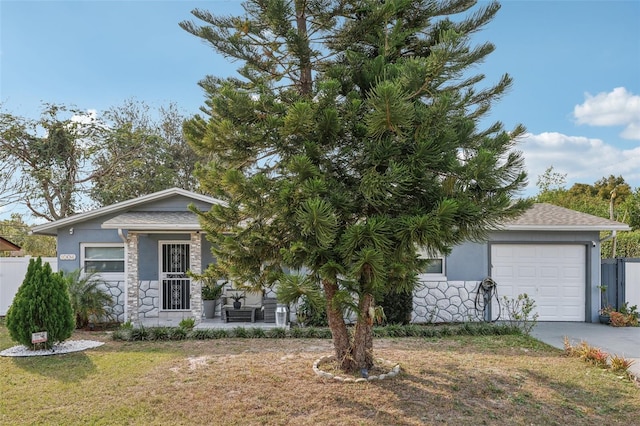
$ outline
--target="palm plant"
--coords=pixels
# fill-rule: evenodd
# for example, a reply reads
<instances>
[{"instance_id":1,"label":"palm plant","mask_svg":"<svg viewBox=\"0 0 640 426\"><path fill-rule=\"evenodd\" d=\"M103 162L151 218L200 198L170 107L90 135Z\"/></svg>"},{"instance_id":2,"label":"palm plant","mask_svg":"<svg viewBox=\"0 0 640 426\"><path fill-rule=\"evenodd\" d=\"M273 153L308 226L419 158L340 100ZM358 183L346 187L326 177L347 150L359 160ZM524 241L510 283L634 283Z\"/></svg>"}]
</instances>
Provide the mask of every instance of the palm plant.
<instances>
[{"instance_id":1,"label":"palm plant","mask_svg":"<svg viewBox=\"0 0 640 426\"><path fill-rule=\"evenodd\" d=\"M77 329L87 327L90 323L110 318L112 308L114 303L112 297L104 290L100 286L105 282L99 278L95 272L86 274L82 273L82 269L77 269L63 276L67 283L71 305L75 315Z\"/></svg>"}]
</instances>

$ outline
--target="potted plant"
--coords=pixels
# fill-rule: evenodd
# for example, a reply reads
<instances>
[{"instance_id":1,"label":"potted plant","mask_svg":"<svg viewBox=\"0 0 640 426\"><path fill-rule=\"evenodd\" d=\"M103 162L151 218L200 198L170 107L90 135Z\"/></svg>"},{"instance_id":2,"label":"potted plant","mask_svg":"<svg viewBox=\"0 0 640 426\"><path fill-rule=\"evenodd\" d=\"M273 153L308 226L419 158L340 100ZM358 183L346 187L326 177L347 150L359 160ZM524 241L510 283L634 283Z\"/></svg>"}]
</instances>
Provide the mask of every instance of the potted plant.
<instances>
[{"instance_id":1,"label":"potted plant","mask_svg":"<svg viewBox=\"0 0 640 426\"><path fill-rule=\"evenodd\" d=\"M240 309L241 305L241 300L245 298L245 297L244 293L236 291L237 292L231 292L227 293L227 297L228 297L234 300L233 305L234 309Z\"/></svg>"},{"instance_id":2,"label":"potted plant","mask_svg":"<svg viewBox=\"0 0 640 426\"><path fill-rule=\"evenodd\" d=\"M205 279L202 287L202 291L203 307L205 318L214 318L216 311L216 307L221 296L226 282L218 284L216 280L208 278L210 279Z\"/></svg>"},{"instance_id":3,"label":"potted plant","mask_svg":"<svg viewBox=\"0 0 640 426\"><path fill-rule=\"evenodd\" d=\"M610 317L612 312L615 312L615 309L609 306L602 308L599 312L599 322L602 324L610 324Z\"/></svg>"}]
</instances>

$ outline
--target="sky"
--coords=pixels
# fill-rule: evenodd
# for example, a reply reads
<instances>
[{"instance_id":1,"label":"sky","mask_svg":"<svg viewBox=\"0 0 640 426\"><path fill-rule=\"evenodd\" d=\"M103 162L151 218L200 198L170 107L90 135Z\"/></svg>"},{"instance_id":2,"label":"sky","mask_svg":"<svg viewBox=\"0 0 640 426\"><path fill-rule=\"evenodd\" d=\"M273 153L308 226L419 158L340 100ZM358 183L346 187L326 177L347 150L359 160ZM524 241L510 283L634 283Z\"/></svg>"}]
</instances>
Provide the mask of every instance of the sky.
<instances>
[{"instance_id":1,"label":"sky","mask_svg":"<svg viewBox=\"0 0 640 426\"><path fill-rule=\"evenodd\" d=\"M640 1L504 0L496 18L474 37L473 43L492 42L497 48L476 70L486 75L487 84L496 82L506 72L514 78L513 88L493 107L489 120L503 122L508 130L521 123L528 129L516 148L523 152L530 183L523 196L535 195L537 178L550 166L566 177L566 188L577 182L591 184L608 175L621 176L634 188L640 187ZM240 65L217 55L208 45L178 27L180 21L192 19L191 10L199 7L220 15L242 15L241 2L236 0L182 1L94 1L86 0L64 1L0 0L0 103L4 112L37 119L43 102L73 105L84 110L103 111L133 98L157 108L173 101L186 116L196 113L205 100L198 82L207 75L232 76ZM0 218L18 210L20 206L7 206L0 213Z\"/></svg>"}]
</instances>

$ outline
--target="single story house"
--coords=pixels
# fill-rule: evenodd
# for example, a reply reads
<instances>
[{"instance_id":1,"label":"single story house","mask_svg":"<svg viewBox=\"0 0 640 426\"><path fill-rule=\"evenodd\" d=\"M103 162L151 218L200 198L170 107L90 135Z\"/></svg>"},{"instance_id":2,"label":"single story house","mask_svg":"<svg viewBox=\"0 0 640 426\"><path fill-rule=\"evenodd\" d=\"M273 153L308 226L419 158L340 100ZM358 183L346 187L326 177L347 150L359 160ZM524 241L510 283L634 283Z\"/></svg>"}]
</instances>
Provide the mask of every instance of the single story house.
<instances>
[{"instance_id":1,"label":"single story house","mask_svg":"<svg viewBox=\"0 0 640 426\"><path fill-rule=\"evenodd\" d=\"M490 232L486 242L478 243L468 242L454 248L449 256L438 259L420 278L420 284L414 293L413 322L435 322L462 321L484 316L476 309L476 297L480 282L489 276L496 284L496 294L492 299L490 316L492 320L505 318L503 297L514 298L525 293L535 301L539 321L597 322L600 305L600 254L601 232L609 233L602 240L610 238L618 231L627 231L631 228L626 224L548 204L541 203L534 205L517 219L505 223L500 230Z\"/></svg>"},{"instance_id":2,"label":"single story house","mask_svg":"<svg viewBox=\"0 0 640 426\"><path fill-rule=\"evenodd\" d=\"M507 223L499 230L491 232L487 241L482 243L469 242L455 247L450 255L432 261L420 279L420 284L414 292L413 322L445 322L483 319L475 303L480 282L490 276L495 283L498 297L513 297L526 292L536 303L540 321L597 321L599 307L600 263L600 233L605 230L611 233L631 229L625 224L547 204L537 204L517 219ZM203 234L197 216L187 208L191 203L202 211L223 202L214 198L177 188L172 188L34 227L33 233L58 236L58 269L68 271L80 268L98 271L108 284L108 289L116 302L118 320L135 322L192 317L199 321L202 316L201 284L185 275L186 270L200 272L212 261L211 246ZM500 309L495 296L493 301L494 319Z\"/></svg>"},{"instance_id":3,"label":"single story house","mask_svg":"<svg viewBox=\"0 0 640 426\"><path fill-rule=\"evenodd\" d=\"M32 233L57 236L58 269L64 271L71 271L80 268L98 273L115 301L115 317L122 322L140 323L146 319L177 320L187 317L201 318L202 310L201 283L188 277L186 271L200 273L210 263L214 262L210 244L201 231L198 217L187 208L190 204L204 211L209 210L213 204L224 203L218 199L177 188L172 188L82 213L34 227Z\"/></svg>"}]
</instances>

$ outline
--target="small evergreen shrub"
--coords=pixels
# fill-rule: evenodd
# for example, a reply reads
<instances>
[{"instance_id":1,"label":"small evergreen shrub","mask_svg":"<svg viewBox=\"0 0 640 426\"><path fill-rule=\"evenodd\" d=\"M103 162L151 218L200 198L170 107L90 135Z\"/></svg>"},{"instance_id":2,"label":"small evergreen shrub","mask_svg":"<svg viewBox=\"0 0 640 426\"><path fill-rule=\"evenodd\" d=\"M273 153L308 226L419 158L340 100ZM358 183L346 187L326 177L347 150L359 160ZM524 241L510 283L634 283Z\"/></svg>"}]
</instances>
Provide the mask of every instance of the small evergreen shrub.
<instances>
[{"instance_id":1,"label":"small evergreen shrub","mask_svg":"<svg viewBox=\"0 0 640 426\"><path fill-rule=\"evenodd\" d=\"M242 327L235 327L233 330L233 337L240 338L248 338L249 336L249 334L246 328Z\"/></svg>"},{"instance_id":2,"label":"small evergreen shrub","mask_svg":"<svg viewBox=\"0 0 640 426\"><path fill-rule=\"evenodd\" d=\"M286 338L287 334L285 329L280 327L276 327L278 328L273 328L268 330L266 333L268 338Z\"/></svg>"},{"instance_id":3,"label":"small evergreen shrub","mask_svg":"<svg viewBox=\"0 0 640 426\"><path fill-rule=\"evenodd\" d=\"M383 296L376 304L382 307L386 318L386 324L397 324L406 325L410 323L413 309L413 291L403 292L392 290L383 295Z\"/></svg>"},{"instance_id":4,"label":"small evergreen shrub","mask_svg":"<svg viewBox=\"0 0 640 426\"><path fill-rule=\"evenodd\" d=\"M202 340L213 339L213 329L194 329L189 332L188 338L196 340Z\"/></svg>"},{"instance_id":5,"label":"small evergreen shrub","mask_svg":"<svg viewBox=\"0 0 640 426\"><path fill-rule=\"evenodd\" d=\"M150 327L148 330L147 339L153 341L160 341L169 340L170 328L166 327Z\"/></svg>"},{"instance_id":6,"label":"small evergreen shrub","mask_svg":"<svg viewBox=\"0 0 640 426\"><path fill-rule=\"evenodd\" d=\"M130 340L135 341L140 341L149 340L149 331L145 328L142 326L139 328L133 328L130 333Z\"/></svg>"},{"instance_id":7,"label":"small evergreen shrub","mask_svg":"<svg viewBox=\"0 0 640 426\"><path fill-rule=\"evenodd\" d=\"M180 326L182 327L173 327L169 328L168 332L168 336L169 340L182 340L186 339L189 333L190 329L185 327Z\"/></svg>"},{"instance_id":8,"label":"small evergreen shrub","mask_svg":"<svg viewBox=\"0 0 640 426\"><path fill-rule=\"evenodd\" d=\"M212 338L217 339L221 339L231 337L229 332L225 329L216 329L212 330Z\"/></svg>"},{"instance_id":9,"label":"small evergreen shrub","mask_svg":"<svg viewBox=\"0 0 640 426\"><path fill-rule=\"evenodd\" d=\"M51 266L47 263L43 265L40 256L36 259L31 259L23 282L16 294L13 302L6 315L6 325L12 339L25 346L31 347L32 333L46 331L48 335L48 341L43 344L48 350L56 343L61 342L69 338L75 329L74 314L70 303L67 286L61 274L52 272Z\"/></svg>"},{"instance_id":10,"label":"small evergreen shrub","mask_svg":"<svg viewBox=\"0 0 640 426\"><path fill-rule=\"evenodd\" d=\"M132 340L131 335L132 329L130 328L122 328L115 330L112 334L112 340L117 341L130 341Z\"/></svg>"},{"instance_id":11,"label":"small evergreen shrub","mask_svg":"<svg viewBox=\"0 0 640 426\"><path fill-rule=\"evenodd\" d=\"M377 327L373 327L373 333L374 337L379 338L388 337L388 335L387 328L385 327L379 326L375 326Z\"/></svg>"},{"instance_id":12,"label":"small evergreen shrub","mask_svg":"<svg viewBox=\"0 0 640 426\"><path fill-rule=\"evenodd\" d=\"M266 334L265 330L259 327L252 327L247 330L248 332L248 337L251 338L265 338Z\"/></svg>"},{"instance_id":13,"label":"small evergreen shrub","mask_svg":"<svg viewBox=\"0 0 640 426\"><path fill-rule=\"evenodd\" d=\"M294 338L304 338L306 335L305 329L301 327L292 327L290 330L291 337Z\"/></svg>"},{"instance_id":14,"label":"small evergreen shrub","mask_svg":"<svg viewBox=\"0 0 640 426\"><path fill-rule=\"evenodd\" d=\"M195 326L195 319L193 318L185 318L180 321L179 326L181 328L189 330L193 329Z\"/></svg>"}]
</instances>

